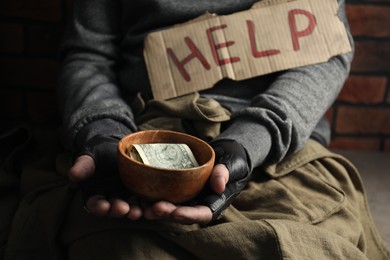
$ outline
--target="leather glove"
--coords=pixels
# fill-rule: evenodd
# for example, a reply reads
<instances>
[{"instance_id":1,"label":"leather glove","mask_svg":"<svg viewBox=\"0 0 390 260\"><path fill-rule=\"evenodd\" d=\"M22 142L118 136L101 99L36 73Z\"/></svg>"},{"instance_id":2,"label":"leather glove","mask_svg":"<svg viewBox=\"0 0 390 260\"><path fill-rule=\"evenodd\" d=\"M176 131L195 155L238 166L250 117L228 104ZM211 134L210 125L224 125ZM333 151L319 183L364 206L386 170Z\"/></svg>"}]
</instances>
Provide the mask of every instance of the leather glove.
<instances>
[{"instance_id":1,"label":"leather glove","mask_svg":"<svg viewBox=\"0 0 390 260\"><path fill-rule=\"evenodd\" d=\"M217 219L226 208L231 204L234 199L245 187L251 174L248 162L248 157L246 152L242 145L233 140L218 140L210 143L214 150L216 155L215 164L224 164L227 168L229 172L229 180L223 193L219 194L214 193L206 196L202 199L202 204L206 205L212 210L213 214L212 222Z\"/></svg>"},{"instance_id":2,"label":"leather glove","mask_svg":"<svg viewBox=\"0 0 390 260\"><path fill-rule=\"evenodd\" d=\"M95 163L95 174L85 181L80 184L81 191L84 204L91 196L98 195L102 195L109 199L115 197L120 198L125 196L126 190L121 181L118 170L117 161L117 147L119 140L113 137L109 137L97 135L86 142L76 156L88 155L92 157Z\"/></svg>"}]
</instances>

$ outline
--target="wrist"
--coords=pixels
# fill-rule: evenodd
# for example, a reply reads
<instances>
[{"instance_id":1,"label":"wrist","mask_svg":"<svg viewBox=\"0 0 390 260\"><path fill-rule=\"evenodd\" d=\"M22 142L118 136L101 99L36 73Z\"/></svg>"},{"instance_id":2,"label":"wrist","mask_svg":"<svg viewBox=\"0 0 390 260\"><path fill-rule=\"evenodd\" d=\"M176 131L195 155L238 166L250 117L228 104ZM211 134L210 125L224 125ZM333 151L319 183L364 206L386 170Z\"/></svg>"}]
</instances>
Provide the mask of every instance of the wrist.
<instances>
[{"instance_id":1,"label":"wrist","mask_svg":"<svg viewBox=\"0 0 390 260\"><path fill-rule=\"evenodd\" d=\"M100 142L118 142L124 136L131 133L130 129L121 123L116 121L112 119L105 118L91 122L83 127L77 134L73 146L73 154L76 155L87 154L91 151L87 150L86 152L85 146L91 147L91 144L96 144Z\"/></svg>"},{"instance_id":2,"label":"wrist","mask_svg":"<svg viewBox=\"0 0 390 260\"><path fill-rule=\"evenodd\" d=\"M270 133L266 127L256 122L242 118L236 118L230 126L221 133L215 140L235 140L240 143L245 150L247 154L248 158L248 164L251 170L256 167L264 163L269 154L270 150L271 150L272 138Z\"/></svg>"}]
</instances>

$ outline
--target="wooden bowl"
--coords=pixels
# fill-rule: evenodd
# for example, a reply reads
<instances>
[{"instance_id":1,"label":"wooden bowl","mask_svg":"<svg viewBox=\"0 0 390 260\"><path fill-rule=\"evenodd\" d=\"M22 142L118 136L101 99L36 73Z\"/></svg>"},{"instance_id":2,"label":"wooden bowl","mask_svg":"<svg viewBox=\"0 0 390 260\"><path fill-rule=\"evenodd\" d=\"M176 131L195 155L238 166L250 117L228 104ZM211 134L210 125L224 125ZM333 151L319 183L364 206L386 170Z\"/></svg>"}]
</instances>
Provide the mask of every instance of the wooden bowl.
<instances>
[{"instance_id":1,"label":"wooden bowl","mask_svg":"<svg viewBox=\"0 0 390 260\"><path fill-rule=\"evenodd\" d=\"M214 165L215 155L214 151L211 146L202 140L190 135L178 132L163 130L147 130L133 133L122 138L118 145L118 162L119 172L123 183L127 189L140 198L150 201L158 201L162 200L174 203L181 203L189 200L195 197L202 189L206 183L212 171ZM127 154L127 150L134 144L145 144L148 143L182 143L187 144L192 151L199 165L198 167L182 169L170 169L158 168L146 165L131 158Z\"/></svg>"}]
</instances>

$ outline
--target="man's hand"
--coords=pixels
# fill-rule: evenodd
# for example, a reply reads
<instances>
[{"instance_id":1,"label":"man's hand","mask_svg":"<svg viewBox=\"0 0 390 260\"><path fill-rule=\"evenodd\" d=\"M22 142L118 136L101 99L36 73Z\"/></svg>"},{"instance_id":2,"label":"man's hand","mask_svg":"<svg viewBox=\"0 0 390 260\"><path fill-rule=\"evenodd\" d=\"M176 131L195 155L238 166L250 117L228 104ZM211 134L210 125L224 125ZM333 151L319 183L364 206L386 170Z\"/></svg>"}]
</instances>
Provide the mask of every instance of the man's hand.
<instances>
[{"instance_id":1,"label":"man's hand","mask_svg":"<svg viewBox=\"0 0 390 260\"><path fill-rule=\"evenodd\" d=\"M133 202L124 200L125 194L124 188L121 184L117 170L116 157L116 150L117 140L108 138L96 138L87 144L79 157L77 157L73 165L70 169L68 175L70 180L74 182L80 183L82 193L86 209L92 214L99 216L122 217L128 217L129 219L136 220L142 216L142 212L139 206Z\"/></svg>"},{"instance_id":2,"label":"man's hand","mask_svg":"<svg viewBox=\"0 0 390 260\"><path fill-rule=\"evenodd\" d=\"M184 224L190 224L194 223L203 224L207 224L218 218L221 214L231 203L234 199L245 187L250 175L250 169L246 152L242 146L235 141L229 140L222 140L211 143L215 151L216 155L216 164L210 177L209 184L212 192L202 194L197 205L193 206L178 206L168 202L158 202L151 206L144 209L144 217L150 219L165 219Z\"/></svg>"},{"instance_id":3,"label":"man's hand","mask_svg":"<svg viewBox=\"0 0 390 260\"><path fill-rule=\"evenodd\" d=\"M170 220L178 223L185 224L191 224L195 223L202 224L208 224L213 218L213 213L209 207L204 205L186 206L181 206L175 205L169 202L162 201L154 204L148 207L144 207L144 217L148 219L157 219ZM213 169L212 173L210 177L209 184L212 190L216 193L220 194L224 192L227 184L229 180L229 172L225 165L221 164L217 164Z\"/></svg>"},{"instance_id":4,"label":"man's hand","mask_svg":"<svg viewBox=\"0 0 390 260\"><path fill-rule=\"evenodd\" d=\"M191 224L195 223L202 224L206 224L210 222L212 218L212 213L209 207L203 205L191 206L178 206L166 201L160 201L148 207L144 202L143 209L138 205L130 203L120 198L116 198L108 200L104 195L94 195L85 201L85 205L91 214L98 216L123 217L127 217L132 220L136 220L143 216L147 219L153 220L161 219L170 220L178 223L187 224ZM92 157L87 155L82 155L76 159L74 164L69 171L68 176L71 181L79 183L87 181L95 174L95 163ZM217 193L221 193L225 190L225 186L229 178L229 174L227 169L223 163L215 166L210 178L210 184L212 189Z\"/></svg>"},{"instance_id":5,"label":"man's hand","mask_svg":"<svg viewBox=\"0 0 390 260\"><path fill-rule=\"evenodd\" d=\"M90 197L85 201L85 206L91 214L98 216L123 217L128 217L129 219L136 220L142 216L142 212L139 206L135 204L132 204L120 198L112 198L108 199L103 195L99 195L99 192L97 190L97 194ZM92 157L88 155L82 155L76 159L74 164L69 171L69 179L74 182L82 183L83 182L87 182L95 173L95 163Z\"/></svg>"},{"instance_id":6,"label":"man's hand","mask_svg":"<svg viewBox=\"0 0 390 260\"><path fill-rule=\"evenodd\" d=\"M216 220L222 213L232 202L245 187L249 179L251 172L248 156L243 146L235 140L217 140L210 143L215 152L216 163L225 165L229 174L229 178L227 183L223 192L219 193L217 192L209 194L204 197L202 203L210 208L213 214L212 221Z\"/></svg>"},{"instance_id":7,"label":"man's hand","mask_svg":"<svg viewBox=\"0 0 390 260\"><path fill-rule=\"evenodd\" d=\"M151 220L166 220L184 224L208 224L217 218L230 204L233 200L245 186L249 176L249 170L246 153L242 146L233 141L224 141L212 144L216 154L216 162L209 180L210 192L204 194L198 199L198 204L189 206L185 205L176 205L165 201L161 201L151 204L143 202L137 203L124 199L126 196L117 171L116 156L116 140L97 139L89 144L85 154L78 157L69 172L69 180L80 183L85 205L89 212L97 216L106 216L119 218L126 217L132 220L136 220L142 217Z\"/></svg>"}]
</instances>

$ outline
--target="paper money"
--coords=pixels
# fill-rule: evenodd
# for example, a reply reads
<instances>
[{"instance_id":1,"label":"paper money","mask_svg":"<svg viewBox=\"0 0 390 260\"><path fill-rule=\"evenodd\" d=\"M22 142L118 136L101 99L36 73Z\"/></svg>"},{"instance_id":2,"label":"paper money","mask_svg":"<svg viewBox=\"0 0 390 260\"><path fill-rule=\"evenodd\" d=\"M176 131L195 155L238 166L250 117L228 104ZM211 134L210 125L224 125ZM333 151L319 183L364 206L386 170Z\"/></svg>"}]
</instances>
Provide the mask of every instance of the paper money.
<instances>
[{"instance_id":1,"label":"paper money","mask_svg":"<svg viewBox=\"0 0 390 260\"><path fill-rule=\"evenodd\" d=\"M172 169L177 169L190 168L199 166L192 152L189 147L185 144L160 143L153 143L151 144L134 144L130 150L129 148L128 155L133 159L139 161L143 163L154 167Z\"/></svg>"}]
</instances>

